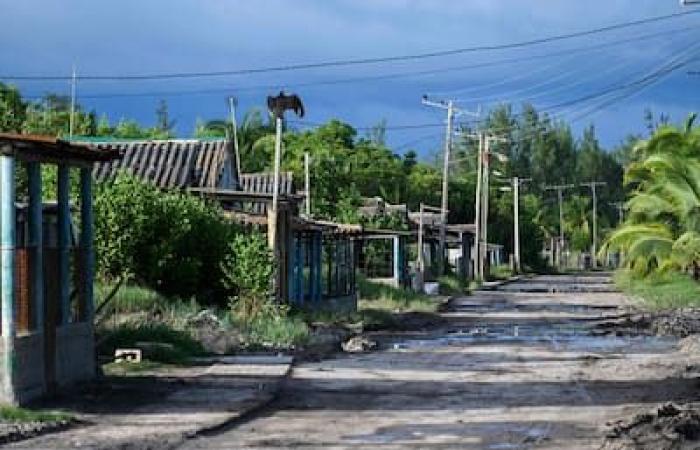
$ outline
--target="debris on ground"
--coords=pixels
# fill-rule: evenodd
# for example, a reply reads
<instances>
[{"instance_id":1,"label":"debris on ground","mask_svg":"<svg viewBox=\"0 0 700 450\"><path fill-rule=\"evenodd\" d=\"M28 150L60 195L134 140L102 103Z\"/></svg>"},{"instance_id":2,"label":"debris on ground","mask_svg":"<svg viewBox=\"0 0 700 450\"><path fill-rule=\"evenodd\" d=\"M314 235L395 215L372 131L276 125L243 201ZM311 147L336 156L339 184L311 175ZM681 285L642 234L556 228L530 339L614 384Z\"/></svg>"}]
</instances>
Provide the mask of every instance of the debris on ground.
<instances>
[{"instance_id":1,"label":"debris on ground","mask_svg":"<svg viewBox=\"0 0 700 450\"><path fill-rule=\"evenodd\" d=\"M346 341L342 343L342 348L344 352L349 353L363 353L372 351L377 349L378 345L376 341L371 340L364 336L360 335L361 336L355 336Z\"/></svg>"},{"instance_id":2,"label":"debris on ground","mask_svg":"<svg viewBox=\"0 0 700 450\"><path fill-rule=\"evenodd\" d=\"M15 442L49 433L65 430L75 422L71 419L63 419L55 421L7 422L0 422L0 446L11 442Z\"/></svg>"},{"instance_id":3,"label":"debris on ground","mask_svg":"<svg viewBox=\"0 0 700 450\"><path fill-rule=\"evenodd\" d=\"M239 331L225 327L217 315L211 310L203 310L188 318L186 324L186 328L191 331L194 338L201 343L206 352L220 355L230 353L231 351L240 347L244 339Z\"/></svg>"},{"instance_id":4,"label":"debris on ground","mask_svg":"<svg viewBox=\"0 0 700 450\"><path fill-rule=\"evenodd\" d=\"M630 334L650 334L662 336L674 336L683 338L691 335L700 333L700 308L682 308L684 309L666 310L647 312L633 312L626 314L614 319L607 320L597 325L596 329L603 334L615 334L619 335Z\"/></svg>"},{"instance_id":5,"label":"debris on ground","mask_svg":"<svg viewBox=\"0 0 700 450\"><path fill-rule=\"evenodd\" d=\"M612 427L607 434L604 443L601 448L605 450L679 450L700 448L700 410L692 408L682 408L670 403L668 403L651 412L639 414L627 422L622 420L607 424Z\"/></svg>"}]
</instances>

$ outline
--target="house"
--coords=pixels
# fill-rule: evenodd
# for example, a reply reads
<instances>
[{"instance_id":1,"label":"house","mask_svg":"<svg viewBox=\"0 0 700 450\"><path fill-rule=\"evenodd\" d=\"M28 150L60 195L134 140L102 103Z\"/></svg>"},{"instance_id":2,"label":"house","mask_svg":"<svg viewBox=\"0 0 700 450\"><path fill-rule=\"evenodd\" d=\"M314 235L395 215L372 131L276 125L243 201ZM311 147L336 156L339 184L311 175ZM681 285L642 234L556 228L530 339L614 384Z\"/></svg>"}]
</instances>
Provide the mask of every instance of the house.
<instances>
[{"instance_id":1,"label":"house","mask_svg":"<svg viewBox=\"0 0 700 450\"><path fill-rule=\"evenodd\" d=\"M0 401L9 404L21 404L46 394L51 394L71 384L93 378L96 373L93 321L94 310L93 286L94 270L92 191L91 168L94 162L106 163L119 157L119 151L99 149L92 146L75 144L53 138L27 135L0 134L0 277L2 284L0 291L0 326L2 338L0 352ZM42 197L41 167L45 164L58 166L57 203L44 203ZM79 229L76 234L71 223L70 184L70 170L79 170ZM16 174L26 174L27 186L18 187ZM27 204L17 204L17 197L26 198Z\"/></svg>"},{"instance_id":2,"label":"house","mask_svg":"<svg viewBox=\"0 0 700 450\"><path fill-rule=\"evenodd\" d=\"M224 139L176 139L140 141L91 141L99 148L122 152L123 158L118 161L98 163L93 170L95 181L113 180L119 173L127 173L150 182L163 189L179 189L217 200L233 222L269 233L268 215L272 201L274 181L272 173L238 173L232 143ZM356 253L354 240L361 228L301 217L299 206L305 196L297 194L292 172L280 172L279 195L276 237L278 250L277 291L281 299L300 306L316 309L351 310L356 307L355 269Z\"/></svg>"}]
</instances>

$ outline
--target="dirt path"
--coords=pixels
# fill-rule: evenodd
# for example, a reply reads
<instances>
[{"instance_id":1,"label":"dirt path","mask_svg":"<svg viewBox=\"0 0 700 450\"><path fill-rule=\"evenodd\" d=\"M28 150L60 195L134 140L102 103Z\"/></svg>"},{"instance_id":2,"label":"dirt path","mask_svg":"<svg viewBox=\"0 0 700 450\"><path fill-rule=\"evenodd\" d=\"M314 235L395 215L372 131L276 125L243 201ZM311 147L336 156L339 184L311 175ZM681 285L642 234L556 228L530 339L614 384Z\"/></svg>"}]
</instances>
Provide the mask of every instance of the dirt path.
<instances>
[{"instance_id":1,"label":"dirt path","mask_svg":"<svg viewBox=\"0 0 700 450\"><path fill-rule=\"evenodd\" d=\"M685 366L698 363L686 354L676 352L676 342L670 338L593 336L585 328L593 321L616 314L628 300L612 290L607 277L558 277L540 277L454 300L447 314L449 328L425 335L386 336L381 339L381 351L297 366L280 399L271 408L243 423L212 436L191 440L182 448L472 448L505 449L544 448L558 449L599 448L604 422L671 400L686 401L698 398L697 382L685 373Z\"/></svg>"}]
</instances>

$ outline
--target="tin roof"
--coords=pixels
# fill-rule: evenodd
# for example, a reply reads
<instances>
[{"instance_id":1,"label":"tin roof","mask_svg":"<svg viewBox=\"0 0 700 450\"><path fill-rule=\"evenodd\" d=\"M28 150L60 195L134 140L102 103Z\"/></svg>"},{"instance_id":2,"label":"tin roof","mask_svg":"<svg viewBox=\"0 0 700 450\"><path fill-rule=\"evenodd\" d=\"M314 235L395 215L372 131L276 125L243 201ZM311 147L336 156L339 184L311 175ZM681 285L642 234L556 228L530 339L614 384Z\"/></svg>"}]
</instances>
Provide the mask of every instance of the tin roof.
<instances>
[{"instance_id":1,"label":"tin roof","mask_svg":"<svg viewBox=\"0 0 700 450\"><path fill-rule=\"evenodd\" d=\"M29 159L42 162L50 162L57 163L62 162L79 164L84 163L111 161L120 157L120 152L113 149L102 149L90 145L74 143L54 137L47 136L0 133L0 153L7 154L13 154L22 159Z\"/></svg>"},{"instance_id":2,"label":"tin roof","mask_svg":"<svg viewBox=\"0 0 700 450\"><path fill-rule=\"evenodd\" d=\"M218 187L231 160L231 154L228 140L150 140L145 141L99 142L93 143L100 149L109 149L121 152L123 156L120 160L96 165L93 171L94 178L98 181L104 181L114 178L122 171L150 182L161 188Z\"/></svg>"}]
</instances>

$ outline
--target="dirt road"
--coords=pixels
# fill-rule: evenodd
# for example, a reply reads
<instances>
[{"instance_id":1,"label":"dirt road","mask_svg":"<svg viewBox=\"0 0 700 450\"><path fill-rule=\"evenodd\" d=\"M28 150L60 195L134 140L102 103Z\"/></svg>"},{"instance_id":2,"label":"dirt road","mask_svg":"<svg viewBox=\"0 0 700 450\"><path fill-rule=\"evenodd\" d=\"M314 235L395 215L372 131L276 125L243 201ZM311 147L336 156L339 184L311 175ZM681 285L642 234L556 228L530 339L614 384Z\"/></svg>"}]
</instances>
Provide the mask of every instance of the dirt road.
<instances>
[{"instance_id":1,"label":"dirt road","mask_svg":"<svg viewBox=\"0 0 700 450\"><path fill-rule=\"evenodd\" d=\"M615 315L629 300L614 292L607 276L543 276L453 300L446 315L450 326L431 333L379 337L382 350L370 354L341 356L335 359L298 365L279 400L257 416L217 434L188 441L183 448L193 449L210 448L471 448L504 449L544 448L559 449L598 448L606 421L647 409L663 401L698 399L697 383L686 371L685 367L698 361L676 351L676 342L670 338L601 336L590 334L588 326L596 320Z\"/></svg>"}]
</instances>

